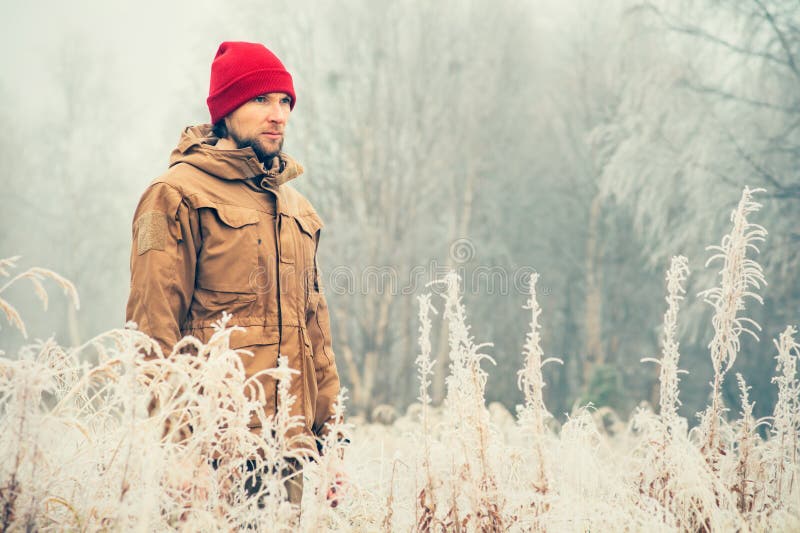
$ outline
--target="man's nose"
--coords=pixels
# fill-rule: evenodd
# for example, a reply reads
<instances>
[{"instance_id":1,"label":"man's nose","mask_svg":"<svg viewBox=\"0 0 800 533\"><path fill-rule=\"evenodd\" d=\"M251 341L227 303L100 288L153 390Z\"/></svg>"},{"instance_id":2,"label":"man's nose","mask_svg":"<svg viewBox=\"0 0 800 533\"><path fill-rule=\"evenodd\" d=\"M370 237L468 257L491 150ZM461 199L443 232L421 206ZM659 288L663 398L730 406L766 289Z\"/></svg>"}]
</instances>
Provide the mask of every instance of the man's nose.
<instances>
[{"instance_id":1,"label":"man's nose","mask_svg":"<svg viewBox=\"0 0 800 533\"><path fill-rule=\"evenodd\" d=\"M285 123L288 117L288 111L279 102L271 104L269 107L267 118L270 122L279 123Z\"/></svg>"}]
</instances>

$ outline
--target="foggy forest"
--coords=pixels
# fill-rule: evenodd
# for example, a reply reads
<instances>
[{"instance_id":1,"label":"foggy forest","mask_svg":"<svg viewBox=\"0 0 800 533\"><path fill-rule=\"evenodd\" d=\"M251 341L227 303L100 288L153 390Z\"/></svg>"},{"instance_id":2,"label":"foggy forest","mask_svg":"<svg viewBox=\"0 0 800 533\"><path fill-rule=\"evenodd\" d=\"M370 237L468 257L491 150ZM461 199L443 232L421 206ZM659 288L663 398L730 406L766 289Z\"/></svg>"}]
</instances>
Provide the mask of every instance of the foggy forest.
<instances>
[{"instance_id":1,"label":"foggy forest","mask_svg":"<svg viewBox=\"0 0 800 533\"><path fill-rule=\"evenodd\" d=\"M218 530L246 523L260 530L421 531L800 531L800 176L800 5L794 0L398 0L200 2L6 4L0 35L6 51L0 59L0 114L9 134L0 146L3 190L0 202L0 530ZM306 169L292 184L310 200L323 220L318 255L341 383L342 432L351 443L325 442L334 451L342 447L351 480L343 504L333 509L325 503L325 455L309 468L300 523L277 496L262 509L224 495L230 487L214 477L189 494L179 492L216 444L213 437L197 432L187 445L164 440L143 407L159 385L137 384L137 351L149 341L126 323L133 213L144 188L164 171L183 127L210 122L206 105L210 61L220 40L265 42L292 72L298 96L283 148ZM219 391L237 391L236 353L227 344L236 315L220 317L218 332L201 352L230 366L218 372ZM187 380L171 407L178 413L212 388L186 358L164 359L166 368ZM242 458L253 452L234 415L195 407L194 422L224 427ZM283 413L273 421L274 461L284 460L282 434L297 423ZM169 465L187 468L178 481Z\"/></svg>"}]
</instances>

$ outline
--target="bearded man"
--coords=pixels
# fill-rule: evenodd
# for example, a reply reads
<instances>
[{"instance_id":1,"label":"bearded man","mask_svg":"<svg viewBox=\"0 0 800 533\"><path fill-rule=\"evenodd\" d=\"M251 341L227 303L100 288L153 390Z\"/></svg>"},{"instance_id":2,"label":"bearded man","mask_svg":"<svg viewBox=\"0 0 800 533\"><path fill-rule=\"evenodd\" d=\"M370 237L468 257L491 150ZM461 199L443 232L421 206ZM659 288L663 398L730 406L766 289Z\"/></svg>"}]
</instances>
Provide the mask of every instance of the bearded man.
<instances>
[{"instance_id":1,"label":"bearded man","mask_svg":"<svg viewBox=\"0 0 800 533\"><path fill-rule=\"evenodd\" d=\"M297 101L291 75L277 57L260 43L222 42L211 67L210 89L207 101L212 123L186 128L171 155L169 169L149 185L140 200L134 217L131 262L131 288L126 317L158 342L166 355L185 334L207 342L213 334L213 325L225 310L233 315L233 323L243 329L231 335L231 348L249 350L254 355L241 358L247 377L277 365L279 354L287 358L289 366L298 372L291 382L290 393L296 398L291 413L306 421L302 430L310 437L322 437L334 415L333 407L340 385L332 345L328 306L321 288L316 252L323 223L311 203L288 183L303 174L302 166L282 151L287 123ZM266 394L263 413L271 416L277 409L276 380L263 374L260 379ZM298 505L302 496L302 473L298 469L286 484L289 500ZM260 417L253 413L249 428L256 433L261 431Z\"/></svg>"}]
</instances>

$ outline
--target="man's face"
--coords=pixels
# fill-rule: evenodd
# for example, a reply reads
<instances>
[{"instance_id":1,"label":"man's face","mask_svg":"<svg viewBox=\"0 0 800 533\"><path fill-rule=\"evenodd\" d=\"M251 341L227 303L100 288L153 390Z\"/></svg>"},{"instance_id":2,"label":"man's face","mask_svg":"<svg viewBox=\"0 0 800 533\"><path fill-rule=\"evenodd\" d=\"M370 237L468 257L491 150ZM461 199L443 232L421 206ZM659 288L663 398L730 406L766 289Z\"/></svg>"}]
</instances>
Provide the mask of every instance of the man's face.
<instances>
[{"instance_id":1,"label":"man's face","mask_svg":"<svg viewBox=\"0 0 800 533\"><path fill-rule=\"evenodd\" d=\"M284 138L284 131L289 118L291 98L287 93L268 93L256 97L245 103L235 110L225 119L230 139L235 142L238 148L252 147L260 161L267 163L273 159L282 149Z\"/></svg>"}]
</instances>

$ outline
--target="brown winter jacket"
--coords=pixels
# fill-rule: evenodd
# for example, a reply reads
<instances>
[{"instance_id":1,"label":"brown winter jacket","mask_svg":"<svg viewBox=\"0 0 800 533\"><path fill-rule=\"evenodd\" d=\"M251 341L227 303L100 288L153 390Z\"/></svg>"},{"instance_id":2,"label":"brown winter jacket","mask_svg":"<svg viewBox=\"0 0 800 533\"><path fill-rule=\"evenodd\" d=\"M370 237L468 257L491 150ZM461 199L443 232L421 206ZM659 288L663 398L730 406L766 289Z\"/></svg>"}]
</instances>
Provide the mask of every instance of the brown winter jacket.
<instances>
[{"instance_id":1,"label":"brown winter jacket","mask_svg":"<svg viewBox=\"0 0 800 533\"><path fill-rule=\"evenodd\" d=\"M126 315L144 332L156 339L168 355L178 339L191 334L206 343L213 333L212 324L226 311L234 315L230 323L245 328L231 336L231 348L252 350L254 357L242 357L247 377L263 369L276 366L279 352L288 358L289 366L300 372L293 379L290 391L296 398L291 414L304 416L307 435L324 435L326 422L332 421L333 404L339 391L339 378L332 349L328 308L321 286L316 260L317 245L323 223L308 200L287 183L304 172L301 166L284 153L274 160L273 167L267 172L251 148L227 150L218 149L210 125L187 127L171 156L169 170L151 183L141 198L134 217L131 262L131 288ZM266 375L261 380L268 398L263 408L268 416L276 409L276 382ZM250 427L257 432L260 423L254 414Z\"/></svg>"}]
</instances>

